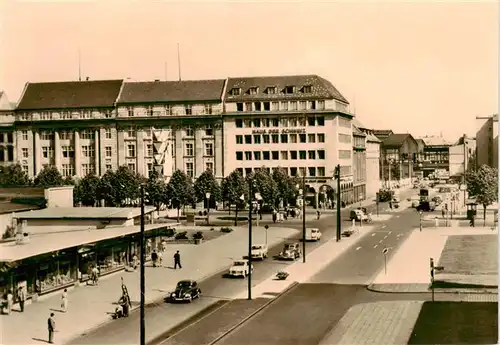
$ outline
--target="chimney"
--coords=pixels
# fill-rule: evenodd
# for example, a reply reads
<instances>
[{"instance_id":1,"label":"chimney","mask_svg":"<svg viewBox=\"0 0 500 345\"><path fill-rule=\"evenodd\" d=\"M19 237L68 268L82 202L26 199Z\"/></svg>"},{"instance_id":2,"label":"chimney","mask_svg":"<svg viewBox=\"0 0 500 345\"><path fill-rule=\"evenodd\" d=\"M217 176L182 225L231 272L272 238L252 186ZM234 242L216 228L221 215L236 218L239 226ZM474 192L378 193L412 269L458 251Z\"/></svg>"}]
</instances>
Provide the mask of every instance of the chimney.
<instances>
[{"instance_id":1,"label":"chimney","mask_svg":"<svg viewBox=\"0 0 500 345\"><path fill-rule=\"evenodd\" d=\"M89 81L89 77L87 75L86 80L87 81Z\"/></svg>"}]
</instances>

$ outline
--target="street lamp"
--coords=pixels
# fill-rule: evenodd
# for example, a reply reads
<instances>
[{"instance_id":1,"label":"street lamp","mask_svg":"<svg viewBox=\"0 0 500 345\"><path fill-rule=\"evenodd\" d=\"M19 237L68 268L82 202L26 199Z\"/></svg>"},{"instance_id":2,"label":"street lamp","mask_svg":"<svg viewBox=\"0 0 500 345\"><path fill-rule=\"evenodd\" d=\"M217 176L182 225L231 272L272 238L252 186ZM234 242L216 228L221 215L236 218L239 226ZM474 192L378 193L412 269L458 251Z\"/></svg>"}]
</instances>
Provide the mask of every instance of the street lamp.
<instances>
[{"instance_id":1,"label":"street lamp","mask_svg":"<svg viewBox=\"0 0 500 345\"><path fill-rule=\"evenodd\" d=\"M299 189L299 194L303 195L302 196L302 247L303 263L307 262L306 261L306 213L305 215L306 211L305 205L306 201L305 199L306 195L305 188L305 179L306 175L305 170L303 170L301 175L302 181L302 187L303 188Z\"/></svg>"},{"instance_id":2,"label":"street lamp","mask_svg":"<svg viewBox=\"0 0 500 345\"><path fill-rule=\"evenodd\" d=\"M388 166L389 170L388 173L389 181L388 179L389 185L389 190L393 189L392 188L392 180L391 182L392 176L392 171L391 171L393 160L392 158L388 160Z\"/></svg>"},{"instance_id":3,"label":"street lamp","mask_svg":"<svg viewBox=\"0 0 500 345\"><path fill-rule=\"evenodd\" d=\"M206 196L207 206L207 225L209 224L209 220L210 204L210 200L211 194L212 193L208 192L204 195Z\"/></svg>"},{"instance_id":4,"label":"street lamp","mask_svg":"<svg viewBox=\"0 0 500 345\"><path fill-rule=\"evenodd\" d=\"M251 286L252 276L252 222L253 200L253 191L255 187L255 181L251 180L249 183L248 205L249 209L248 218L248 300L252 300L252 284Z\"/></svg>"},{"instance_id":5,"label":"street lamp","mask_svg":"<svg viewBox=\"0 0 500 345\"><path fill-rule=\"evenodd\" d=\"M336 219L337 221L336 242L340 241L341 235L341 201L340 192L341 194L340 188L341 186L340 181L341 177L340 168L340 164L338 164L335 169L334 174L334 178L338 179L337 180L337 215Z\"/></svg>"},{"instance_id":6,"label":"street lamp","mask_svg":"<svg viewBox=\"0 0 500 345\"><path fill-rule=\"evenodd\" d=\"M267 248L268 240L268 233L269 225L266 224L265 227L265 242Z\"/></svg>"},{"instance_id":7,"label":"street lamp","mask_svg":"<svg viewBox=\"0 0 500 345\"><path fill-rule=\"evenodd\" d=\"M145 238L145 191L144 186L142 183L140 187L141 199L141 204L140 227L140 237L139 241L140 249L140 345L146 345L145 336L145 265L144 267L145 259L145 252L144 248Z\"/></svg>"},{"instance_id":8,"label":"street lamp","mask_svg":"<svg viewBox=\"0 0 500 345\"><path fill-rule=\"evenodd\" d=\"M421 210L419 211L420 219L420 233L422 230L422 219L423 211Z\"/></svg>"}]
</instances>

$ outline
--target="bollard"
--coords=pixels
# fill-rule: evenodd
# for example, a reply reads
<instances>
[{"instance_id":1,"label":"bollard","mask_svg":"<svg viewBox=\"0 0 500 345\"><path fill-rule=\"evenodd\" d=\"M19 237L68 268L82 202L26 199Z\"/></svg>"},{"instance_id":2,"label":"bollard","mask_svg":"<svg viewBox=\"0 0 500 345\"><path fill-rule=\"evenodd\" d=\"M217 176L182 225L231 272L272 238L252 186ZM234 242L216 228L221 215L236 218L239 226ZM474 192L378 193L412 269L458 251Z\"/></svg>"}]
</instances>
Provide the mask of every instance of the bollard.
<instances>
[{"instance_id":1,"label":"bollard","mask_svg":"<svg viewBox=\"0 0 500 345\"><path fill-rule=\"evenodd\" d=\"M435 227L438 227L439 225L439 220L437 216L435 218Z\"/></svg>"}]
</instances>

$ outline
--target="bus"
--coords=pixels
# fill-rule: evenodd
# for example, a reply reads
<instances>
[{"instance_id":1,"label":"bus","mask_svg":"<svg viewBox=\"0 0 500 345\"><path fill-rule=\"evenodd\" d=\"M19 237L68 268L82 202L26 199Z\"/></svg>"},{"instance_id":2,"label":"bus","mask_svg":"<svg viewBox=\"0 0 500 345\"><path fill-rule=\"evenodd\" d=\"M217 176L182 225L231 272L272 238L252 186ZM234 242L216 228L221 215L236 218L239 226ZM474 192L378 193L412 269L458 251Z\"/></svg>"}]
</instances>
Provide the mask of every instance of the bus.
<instances>
[{"instance_id":1,"label":"bus","mask_svg":"<svg viewBox=\"0 0 500 345\"><path fill-rule=\"evenodd\" d=\"M436 204L432 199L434 195L434 193L431 188L421 188L419 194L420 199L420 203L418 207L417 208L418 211L434 211Z\"/></svg>"}]
</instances>

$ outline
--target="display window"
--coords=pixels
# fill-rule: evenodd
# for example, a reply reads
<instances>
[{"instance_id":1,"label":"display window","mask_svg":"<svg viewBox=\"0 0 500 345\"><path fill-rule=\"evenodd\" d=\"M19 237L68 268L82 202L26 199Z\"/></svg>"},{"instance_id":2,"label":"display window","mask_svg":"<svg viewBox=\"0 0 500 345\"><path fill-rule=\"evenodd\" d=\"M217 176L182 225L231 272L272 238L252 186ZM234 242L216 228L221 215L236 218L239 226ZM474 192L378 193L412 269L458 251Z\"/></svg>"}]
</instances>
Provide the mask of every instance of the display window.
<instances>
[{"instance_id":1,"label":"display window","mask_svg":"<svg viewBox=\"0 0 500 345\"><path fill-rule=\"evenodd\" d=\"M44 293L61 287L69 284L74 281L72 277L71 270L71 264L69 260L65 259L61 260L54 258L53 260L40 263L37 270L36 275L35 292L40 293Z\"/></svg>"}]
</instances>

